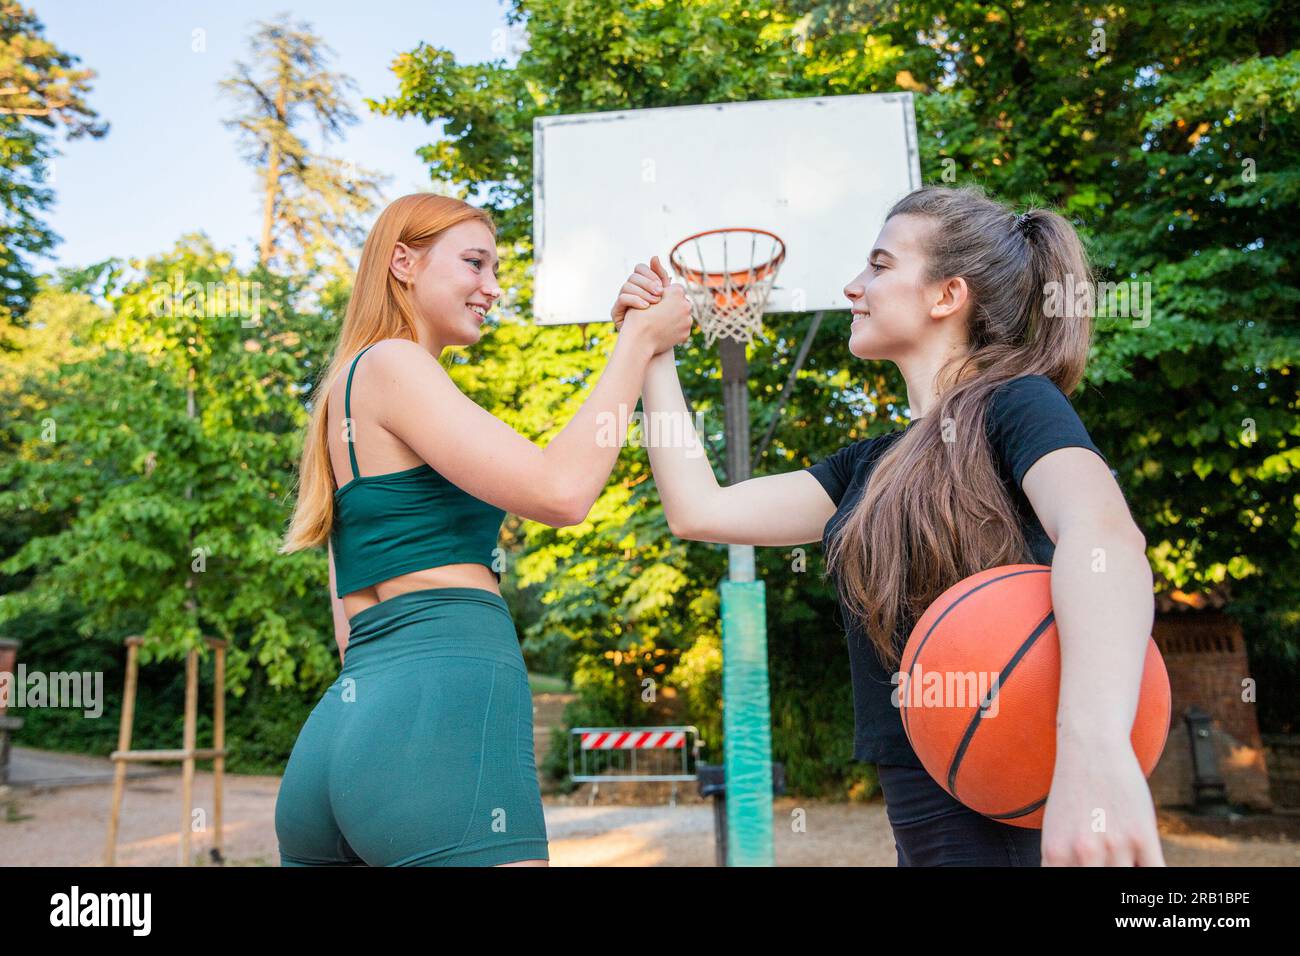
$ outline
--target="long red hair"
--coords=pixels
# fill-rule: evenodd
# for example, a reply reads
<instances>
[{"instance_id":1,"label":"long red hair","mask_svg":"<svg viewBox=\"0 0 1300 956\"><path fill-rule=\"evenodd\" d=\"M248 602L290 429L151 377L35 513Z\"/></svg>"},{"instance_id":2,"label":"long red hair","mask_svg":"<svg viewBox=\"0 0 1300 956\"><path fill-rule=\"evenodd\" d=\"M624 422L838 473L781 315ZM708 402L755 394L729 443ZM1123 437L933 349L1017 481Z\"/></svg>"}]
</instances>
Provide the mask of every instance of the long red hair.
<instances>
[{"instance_id":1,"label":"long red hair","mask_svg":"<svg viewBox=\"0 0 1300 956\"><path fill-rule=\"evenodd\" d=\"M411 302L411 293L388 268L397 241L416 249L430 247L444 231L467 220L480 220L495 234L495 226L489 214L458 199L427 193L405 195L385 207L367 236L336 350L313 395L311 416L300 463L295 511L279 553L288 553L325 543L334 522L334 485L327 440L327 399L334 382L354 356L362 349L375 342L390 338L417 340L418 319Z\"/></svg>"}]
</instances>

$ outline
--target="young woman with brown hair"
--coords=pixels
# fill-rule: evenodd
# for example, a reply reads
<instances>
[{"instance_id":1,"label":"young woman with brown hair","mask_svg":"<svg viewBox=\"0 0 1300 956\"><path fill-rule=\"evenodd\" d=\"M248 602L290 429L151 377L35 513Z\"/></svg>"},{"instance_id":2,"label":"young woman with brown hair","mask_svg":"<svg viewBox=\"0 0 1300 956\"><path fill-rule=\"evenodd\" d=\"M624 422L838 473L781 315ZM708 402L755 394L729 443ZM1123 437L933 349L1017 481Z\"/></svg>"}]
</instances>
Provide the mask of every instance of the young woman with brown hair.
<instances>
[{"instance_id":1,"label":"young woman with brown hair","mask_svg":"<svg viewBox=\"0 0 1300 956\"><path fill-rule=\"evenodd\" d=\"M706 458L672 446L651 444L649 455L670 527L679 538L784 547L822 540L846 625L855 708L854 758L876 764L901 865L1163 864L1152 799L1129 738L1154 610L1152 578L1143 540L1110 469L1067 399L1083 378L1091 334L1092 300L1071 293L1093 287L1083 245L1067 220L1044 208L1017 215L976 188L926 187L904 197L891 208L862 272L844 288L853 316L847 348L859 359L893 361L905 379L912 421L906 427L850 444L803 470L720 487ZM942 591L979 570L1014 563L1048 564L1062 659L1055 770L1041 831L996 822L962 805L928 776L905 737L893 691L901 650L915 621ZM646 413L686 414L670 349L652 361L642 397ZM638 268L623 289L650 304L669 276L657 259ZM1093 570L1098 548L1106 555L1106 574Z\"/></svg>"}]
</instances>

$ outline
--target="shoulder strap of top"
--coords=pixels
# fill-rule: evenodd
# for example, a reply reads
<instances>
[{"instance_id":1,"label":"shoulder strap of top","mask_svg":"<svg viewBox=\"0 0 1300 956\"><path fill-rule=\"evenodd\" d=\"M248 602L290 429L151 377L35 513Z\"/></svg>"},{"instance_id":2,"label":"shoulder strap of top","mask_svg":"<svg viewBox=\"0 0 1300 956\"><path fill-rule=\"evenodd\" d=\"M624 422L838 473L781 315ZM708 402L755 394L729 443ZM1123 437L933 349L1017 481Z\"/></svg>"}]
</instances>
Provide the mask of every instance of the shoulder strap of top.
<instances>
[{"instance_id":1,"label":"shoulder strap of top","mask_svg":"<svg viewBox=\"0 0 1300 956\"><path fill-rule=\"evenodd\" d=\"M350 389L357 362L365 352L376 343L372 343L360 351L352 361L345 390L345 417L347 424L348 446L353 478L360 477L355 452L355 430L350 411Z\"/></svg>"}]
</instances>

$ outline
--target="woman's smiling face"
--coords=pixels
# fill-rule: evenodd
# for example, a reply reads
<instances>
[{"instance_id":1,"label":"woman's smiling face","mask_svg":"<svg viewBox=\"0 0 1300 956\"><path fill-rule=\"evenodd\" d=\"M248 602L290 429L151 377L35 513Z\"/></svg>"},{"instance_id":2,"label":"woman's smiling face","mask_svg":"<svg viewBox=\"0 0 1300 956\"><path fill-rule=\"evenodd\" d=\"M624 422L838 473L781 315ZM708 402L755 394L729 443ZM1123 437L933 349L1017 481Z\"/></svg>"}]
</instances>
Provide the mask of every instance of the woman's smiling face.
<instances>
[{"instance_id":1,"label":"woman's smiling face","mask_svg":"<svg viewBox=\"0 0 1300 956\"><path fill-rule=\"evenodd\" d=\"M866 268L845 287L844 292L850 301L853 316L849 345L850 353L862 359L895 359L925 345L936 330L934 320L951 314L965 302L965 281L959 278L929 284L925 278L924 240L933 225L923 217L900 213L887 221L874 242ZM960 300L949 298L944 286L960 285Z\"/></svg>"},{"instance_id":2,"label":"woman's smiling face","mask_svg":"<svg viewBox=\"0 0 1300 956\"><path fill-rule=\"evenodd\" d=\"M429 327L440 346L471 345L479 340L486 314L502 293L496 277L498 262L494 237L490 229L479 220L469 220L447 228L423 253L398 242L393 253L391 269L400 280L410 280L415 284L410 293L418 315Z\"/></svg>"}]
</instances>

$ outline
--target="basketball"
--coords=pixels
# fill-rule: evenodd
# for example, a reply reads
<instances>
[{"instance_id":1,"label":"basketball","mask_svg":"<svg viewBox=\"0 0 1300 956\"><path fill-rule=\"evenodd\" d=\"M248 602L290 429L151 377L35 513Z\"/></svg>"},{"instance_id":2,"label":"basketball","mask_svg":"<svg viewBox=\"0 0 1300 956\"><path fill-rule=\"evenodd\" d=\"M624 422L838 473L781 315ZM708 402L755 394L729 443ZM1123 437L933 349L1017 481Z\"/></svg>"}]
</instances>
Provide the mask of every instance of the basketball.
<instances>
[{"instance_id":1,"label":"basketball","mask_svg":"<svg viewBox=\"0 0 1300 956\"><path fill-rule=\"evenodd\" d=\"M1060 651L1050 592L1050 567L1033 563L994 567L968 577L949 588L928 607L911 632L900 662L898 699L904 730L918 757L931 776L957 800L993 820L1026 828L1040 828L1055 763L1056 719L1060 673ZM1153 639L1148 640L1138 705L1130 739L1144 775L1150 775L1164 747L1170 724L1170 685L1164 663Z\"/></svg>"}]
</instances>

